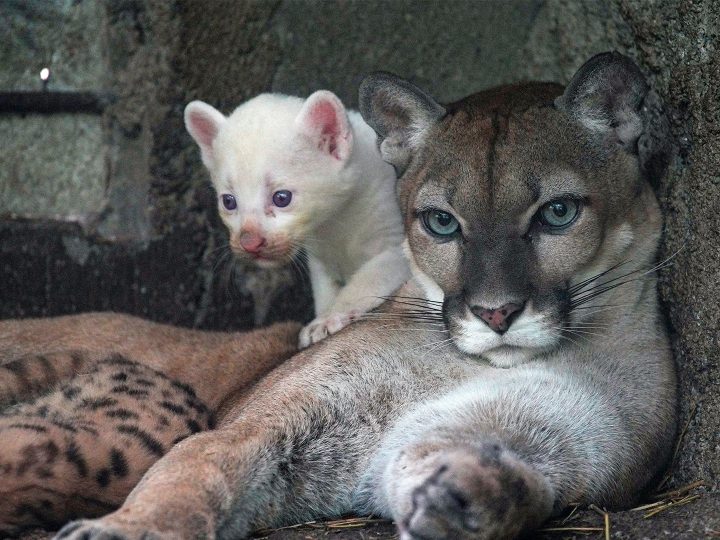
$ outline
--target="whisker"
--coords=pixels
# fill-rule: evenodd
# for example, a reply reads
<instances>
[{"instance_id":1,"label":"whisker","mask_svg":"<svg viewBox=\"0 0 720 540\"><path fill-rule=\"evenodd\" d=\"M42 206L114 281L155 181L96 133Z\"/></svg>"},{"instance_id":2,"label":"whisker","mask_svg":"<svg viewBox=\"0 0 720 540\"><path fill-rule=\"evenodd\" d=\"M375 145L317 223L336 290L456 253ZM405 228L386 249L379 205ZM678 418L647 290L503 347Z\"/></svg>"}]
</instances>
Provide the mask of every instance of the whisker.
<instances>
[{"instance_id":1,"label":"whisker","mask_svg":"<svg viewBox=\"0 0 720 540\"><path fill-rule=\"evenodd\" d=\"M583 340L587 343L592 343L590 339L576 332L576 331L559 328L555 328L558 330L569 333L575 335L578 339L582 339Z\"/></svg>"},{"instance_id":2,"label":"whisker","mask_svg":"<svg viewBox=\"0 0 720 540\"><path fill-rule=\"evenodd\" d=\"M413 307L418 309L414 311L423 311L429 313L441 313L441 307L429 306L418 303L403 300L399 300L395 298L391 297L374 297L376 298L392 302L398 304Z\"/></svg>"},{"instance_id":3,"label":"whisker","mask_svg":"<svg viewBox=\"0 0 720 540\"><path fill-rule=\"evenodd\" d=\"M451 337L440 341L422 346L422 348L432 347L424 353L421 357L421 359L425 358L429 354L440 350L452 342L453 338ZM410 351L414 352L415 348Z\"/></svg>"},{"instance_id":4,"label":"whisker","mask_svg":"<svg viewBox=\"0 0 720 540\"><path fill-rule=\"evenodd\" d=\"M398 328L397 326L389 325L382 325L377 327L379 329L391 328L395 328L404 331L419 332L423 332L427 334L440 333L447 333L449 330L442 328L432 329L434 328L410 327L402 327Z\"/></svg>"},{"instance_id":5,"label":"whisker","mask_svg":"<svg viewBox=\"0 0 720 540\"><path fill-rule=\"evenodd\" d=\"M411 317L390 317L374 316L370 316L368 314L357 317L359 319L374 321L403 322L411 322L419 324L423 324L435 326L445 326L444 322L440 320L427 318Z\"/></svg>"},{"instance_id":6,"label":"whisker","mask_svg":"<svg viewBox=\"0 0 720 540\"><path fill-rule=\"evenodd\" d=\"M380 313L391 316L418 316L434 318L440 320L444 319L442 313L438 311L418 309L407 309L400 311L388 311L368 312L381 314Z\"/></svg>"},{"instance_id":7,"label":"whisker","mask_svg":"<svg viewBox=\"0 0 720 540\"><path fill-rule=\"evenodd\" d=\"M671 255L662 261L645 270L640 268L597 284L593 287L586 289L580 284L570 288L571 296L581 292L581 295L571 301L571 310L585 303L598 295L609 291L616 287L635 281L641 281L645 279L644 277L670 265L671 261L686 247L683 245ZM625 264L627 260L612 267L603 273L598 274L595 279ZM636 277L618 283L614 283L621 280L634 274L640 274ZM587 284L588 280L586 280L581 284Z\"/></svg>"},{"instance_id":8,"label":"whisker","mask_svg":"<svg viewBox=\"0 0 720 540\"><path fill-rule=\"evenodd\" d=\"M561 332L557 332L555 335L560 338L563 339L570 341L573 344L579 347L581 345L573 339L568 336L565 335Z\"/></svg>"},{"instance_id":9,"label":"whisker","mask_svg":"<svg viewBox=\"0 0 720 540\"><path fill-rule=\"evenodd\" d=\"M387 300L397 299L396 298L407 300L412 300L432 304L436 304L441 306L444 303L440 301L435 301L420 297L414 297L398 295L392 295L390 296L380 297Z\"/></svg>"},{"instance_id":10,"label":"whisker","mask_svg":"<svg viewBox=\"0 0 720 540\"><path fill-rule=\"evenodd\" d=\"M607 285L608 286L612 283L625 278L642 271L642 269L638 269L633 271L609 280L597 284L593 287L580 291L580 294L583 295L593 292L597 289ZM642 277L648 273L646 272L637 277L629 279L621 284L646 279L651 279Z\"/></svg>"},{"instance_id":11,"label":"whisker","mask_svg":"<svg viewBox=\"0 0 720 540\"><path fill-rule=\"evenodd\" d=\"M362 315L362 316L369 319L372 318L376 319L381 318L397 320L415 319L432 321L437 322L444 322L442 318L434 315L420 314L412 314L401 312L368 312Z\"/></svg>"},{"instance_id":12,"label":"whisker","mask_svg":"<svg viewBox=\"0 0 720 540\"><path fill-rule=\"evenodd\" d=\"M620 267L630 262L630 260L628 259L618 263L603 271L591 277L586 279L579 283L569 288L570 293L573 294L580 291L583 287L583 286L593 282L594 281Z\"/></svg>"},{"instance_id":13,"label":"whisker","mask_svg":"<svg viewBox=\"0 0 720 540\"><path fill-rule=\"evenodd\" d=\"M577 334L585 334L594 336L599 337L605 337L605 335L603 334L596 333L583 330L581 330L569 327L565 327L564 330L567 331Z\"/></svg>"},{"instance_id":14,"label":"whisker","mask_svg":"<svg viewBox=\"0 0 720 540\"><path fill-rule=\"evenodd\" d=\"M574 309L580 310L589 309L602 308L609 309L633 306L635 304L629 303L624 304L598 304L590 306L580 307Z\"/></svg>"}]
</instances>

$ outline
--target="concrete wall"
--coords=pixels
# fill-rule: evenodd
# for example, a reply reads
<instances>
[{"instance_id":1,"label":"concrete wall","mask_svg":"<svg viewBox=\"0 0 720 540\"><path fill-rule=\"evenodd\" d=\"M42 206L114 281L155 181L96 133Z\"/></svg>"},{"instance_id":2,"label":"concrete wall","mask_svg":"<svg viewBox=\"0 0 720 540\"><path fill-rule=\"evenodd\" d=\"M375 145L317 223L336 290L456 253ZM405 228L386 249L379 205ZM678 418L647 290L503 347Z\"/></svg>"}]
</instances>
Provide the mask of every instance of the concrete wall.
<instances>
[{"instance_id":1,"label":"concrete wall","mask_svg":"<svg viewBox=\"0 0 720 540\"><path fill-rule=\"evenodd\" d=\"M116 309L184 325L211 328L243 328L287 317L306 319L310 316L307 284L290 270L268 273L246 268L233 269L223 262L225 236L216 216L213 195L196 151L181 124L184 103L198 97L228 112L240 102L267 89L303 95L322 87L335 90L346 103L354 106L357 82L374 68L395 71L428 89L442 100L454 99L483 87L524 78L567 81L581 63L596 52L615 49L635 57L666 104L678 153L669 174L656 186L668 219L661 257L680 251L662 274L661 294L668 310L681 377L683 423L688 426L671 480L677 484L702 478L717 487L720 482L720 382L718 329L720 325L720 214L719 143L720 65L717 57L720 4L711 0L603 0L443 1L285 1L187 0L168 2L146 0L29 2L10 0L0 5L11 17L0 17L0 31L12 38L0 45L0 90L35 86L36 58L52 63L58 87L108 90L118 100L98 117L0 116L0 133L11 143L0 146L0 291L0 316L55 314L94 309Z\"/></svg>"}]
</instances>

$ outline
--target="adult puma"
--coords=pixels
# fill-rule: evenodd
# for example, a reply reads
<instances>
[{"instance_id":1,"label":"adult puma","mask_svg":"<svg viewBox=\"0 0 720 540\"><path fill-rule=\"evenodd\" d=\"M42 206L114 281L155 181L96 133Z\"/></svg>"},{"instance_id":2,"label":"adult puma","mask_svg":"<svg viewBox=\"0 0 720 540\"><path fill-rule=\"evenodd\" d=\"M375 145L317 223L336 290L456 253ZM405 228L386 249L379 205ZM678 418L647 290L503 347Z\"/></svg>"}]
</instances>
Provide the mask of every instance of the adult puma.
<instances>
[{"instance_id":1,"label":"adult puma","mask_svg":"<svg viewBox=\"0 0 720 540\"><path fill-rule=\"evenodd\" d=\"M365 79L360 90L361 112L380 137L383 157L395 166L413 278L373 315L291 358L222 411L217 428L182 440L150 469L119 510L98 519L67 524L58 539L241 538L255 529L360 511L394 518L404 539L444 538L481 539L512 538L530 530L572 501L616 507L629 504L658 472L668 454L675 431L675 372L657 300L653 261L662 223L657 203L645 176L648 145L641 107L649 89L637 66L617 53L607 53L588 60L565 90L553 84L533 83L493 88L444 107L406 81L382 73Z\"/></svg>"}]
</instances>

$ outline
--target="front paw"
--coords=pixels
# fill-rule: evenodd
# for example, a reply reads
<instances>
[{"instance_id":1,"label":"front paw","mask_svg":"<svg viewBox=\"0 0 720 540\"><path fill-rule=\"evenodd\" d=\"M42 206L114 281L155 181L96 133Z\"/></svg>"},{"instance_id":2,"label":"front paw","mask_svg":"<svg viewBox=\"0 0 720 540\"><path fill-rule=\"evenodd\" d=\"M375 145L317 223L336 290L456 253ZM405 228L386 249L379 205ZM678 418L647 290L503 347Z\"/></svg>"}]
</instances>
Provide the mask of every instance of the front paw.
<instances>
[{"instance_id":1,"label":"front paw","mask_svg":"<svg viewBox=\"0 0 720 540\"><path fill-rule=\"evenodd\" d=\"M98 520L80 520L68 523L57 534L53 540L161 540L162 535L155 531L151 531L141 527L105 523L100 519Z\"/></svg>"},{"instance_id":2,"label":"front paw","mask_svg":"<svg viewBox=\"0 0 720 540\"><path fill-rule=\"evenodd\" d=\"M516 537L530 525L535 524L537 512L533 499L535 479L528 476L522 467L518 468L502 459L496 446L491 445L480 451L459 449L446 454L432 474L413 491L410 511L398 521L401 540L447 539L470 540L510 539Z\"/></svg>"},{"instance_id":3,"label":"front paw","mask_svg":"<svg viewBox=\"0 0 720 540\"><path fill-rule=\"evenodd\" d=\"M360 311L353 310L346 312L332 313L326 316L316 318L301 330L299 337L299 344L300 348L304 348L323 339L328 336L337 332L355 320L361 315Z\"/></svg>"}]
</instances>

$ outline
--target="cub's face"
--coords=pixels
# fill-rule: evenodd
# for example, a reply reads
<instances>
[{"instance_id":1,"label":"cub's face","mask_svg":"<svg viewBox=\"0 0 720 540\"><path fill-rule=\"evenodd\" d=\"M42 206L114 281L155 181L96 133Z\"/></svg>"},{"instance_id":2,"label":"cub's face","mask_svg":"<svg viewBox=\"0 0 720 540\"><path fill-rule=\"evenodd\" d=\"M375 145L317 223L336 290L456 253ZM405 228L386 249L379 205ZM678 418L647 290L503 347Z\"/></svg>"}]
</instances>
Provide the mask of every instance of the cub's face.
<instances>
[{"instance_id":1,"label":"cub's face","mask_svg":"<svg viewBox=\"0 0 720 540\"><path fill-rule=\"evenodd\" d=\"M237 256L263 267L273 267L287 263L303 248L314 241L315 230L345 199L352 185L344 180L352 148L352 132L344 106L334 94L326 91L318 91L305 100L277 94L262 94L241 105L227 118L208 104L196 101L189 104L185 112L186 127L200 147L203 161L210 173L217 195L219 215L229 231L229 246Z\"/></svg>"},{"instance_id":2,"label":"cub's face","mask_svg":"<svg viewBox=\"0 0 720 540\"><path fill-rule=\"evenodd\" d=\"M634 95L622 102L621 112L580 109L588 104L608 107L612 100L588 99L567 92L599 88L598 69L591 69L593 84L572 83L563 96L561 87L547 84L528 84L480 93L442 108L421 91L381 75L361 88L361 109L384 139L381 150L401 173L398 190L407 234L406 250L415 276L436 306L441 306L446 326L457 346L465 352L483 355L496 365L509 366L537 356L568 342L580 342L600 333L607 320L602 308L613 289L594 294L624 279L622 275L651 261L661 223L654 195L641 176L634 148L642 131ZM612 86L612 92L647 90L645 84L627 77L639 75L636 68L626 73L623 87ZM617 68L618 58L604 58L603 65Z\"/></svg>"}]
</instances>

